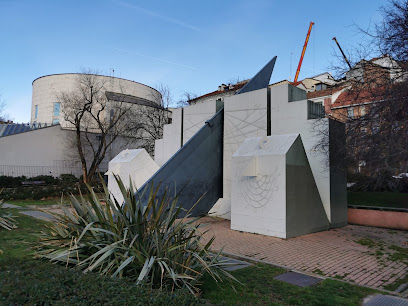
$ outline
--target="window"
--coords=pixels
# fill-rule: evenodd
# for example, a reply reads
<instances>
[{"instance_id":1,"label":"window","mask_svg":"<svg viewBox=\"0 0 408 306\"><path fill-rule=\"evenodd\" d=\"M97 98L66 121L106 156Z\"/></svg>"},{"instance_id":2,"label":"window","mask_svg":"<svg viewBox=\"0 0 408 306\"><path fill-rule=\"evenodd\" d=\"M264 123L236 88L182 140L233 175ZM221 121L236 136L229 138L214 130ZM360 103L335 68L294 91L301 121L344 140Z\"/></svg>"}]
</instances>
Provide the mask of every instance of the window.
<instances>
[{"instance_id":1,"label":"window","mask_svg":"<svg viewBox=\"0 0 408 306\"><path fill-rule=\"evenodd\" d=\"M347 107L347 114L348 118L353 119L354 117L354 109L353 107L349 107L348 109Z\"/></svg>"},{"instance_id":2,"label":"window","mask_svg":"<svg viewBox=\"0 0 408 306\"><path fill-rule=\"evenodd\" d=\"M110 121L112 122L114 118L115 114L115 112L112 108L110 111Z\"/></svg>"},{"instance_id":3,"label":"window","mask_svg":"<svg viewBox=\"0 0 408 306\"><path fill-rule=\"evenodd\" d=\"M327 89L327 85L322 83L318 83L320 84L316 84L316 91Z\"/></svg>"},{"instance_id":4,"label":"window","mask_svg":"<svg viewBox=\"0 0 408 306\"><path fill-rule=\"evenodd\" d=\"M35 105L35 118L33 119L37 119L38 113L38 105Z\"/></svg>"},{"instance_id":5,"label":"window","mask_svg":"<svg viewBox=\"0 0 408 306\"><path fill-rule=\"evenodd\" d=\"M54 117L58 117L60 114L60 102L55 102L54 104L54 108L53 115Z\"/></svg>"},{"instance_id":6,"label":"window","mask_svg":"<svg viewBox=\"0 0 408 306\"><path fill-rule=\"evenodd\" d=\"M52 121L52 125L56 125L59 124L59 119L55 119Z\"/></svg>"},{"instance_id":7,"label":"window","mask_svg":"<svg viewBox=\"0 0 408 306\"><path fill-rule=\"evenodd\" d=\"M361 117L362 115L363 117L366 113L366 106L364 105L363 104L360 108Z\"/></svg>"}]
</instances>

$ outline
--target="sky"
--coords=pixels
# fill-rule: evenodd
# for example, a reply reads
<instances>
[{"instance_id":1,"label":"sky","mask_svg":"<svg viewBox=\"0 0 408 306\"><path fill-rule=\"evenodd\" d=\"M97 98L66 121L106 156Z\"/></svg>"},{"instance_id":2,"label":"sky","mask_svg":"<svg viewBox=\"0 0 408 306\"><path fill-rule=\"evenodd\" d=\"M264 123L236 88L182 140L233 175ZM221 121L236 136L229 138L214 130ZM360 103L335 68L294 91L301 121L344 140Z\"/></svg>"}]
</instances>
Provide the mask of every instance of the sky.
<instances>
[{"instance_id":1,"label":"sky","mask_svg":"<svg viewBox=\"0 0 408 306\"><path fill-rule=\"evenodd\" d=\"M286 1L282 0L186 1L86 0L54 1L32 0L0 0L0 27L1 31L0 58L1 67L0 80L0 99L6 103L5 113L16 122L28 122L30 118L32 86L33 80L43 75L79 72L84 69L97 70L101 73L136 81L154 87L159 84L168 86L175 102L180 100L185 92L201 95L216 90L220 84L252 77L276 54L277 60L271 79L271 83L286 79L293 80L310 22L314 24L298 80L329 71L331 64L339 52L332 38L336 36L343 49L347 50L358 44L361 39L353 23L365 28L381 20L380 6L388 3L383 0L304 1L298 0Z\"/></svg>"}]
</instances>

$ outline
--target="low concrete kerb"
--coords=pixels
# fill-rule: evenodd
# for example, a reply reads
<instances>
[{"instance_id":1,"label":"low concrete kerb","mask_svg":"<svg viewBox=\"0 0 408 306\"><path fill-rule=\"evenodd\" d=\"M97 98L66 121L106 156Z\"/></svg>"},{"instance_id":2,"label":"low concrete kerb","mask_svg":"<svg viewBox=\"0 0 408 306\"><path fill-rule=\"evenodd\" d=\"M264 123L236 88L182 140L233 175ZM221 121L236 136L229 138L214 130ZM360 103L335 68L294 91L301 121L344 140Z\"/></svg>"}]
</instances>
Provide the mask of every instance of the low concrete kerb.
<instances>
[{"instance_id":1,"label":"low concrete kerb","mask_svg":"<svg viewBox=\"0 0 408 306\"><path fill-rule=\"evenodd\" d=\"M327 279L333 280L345 283L352 285L363 287L375 290L396 296L403 297L399 292L395 291L391 291L384 289L379 288L375 288L371 286L360 285L349 281L331 277L321 275L303 271L287 266L277 264L263 260L250 257L226 252L221 252L222 255L233 258L245 261L247 261L255 263L260 263L270 265L287 270L288 271L295 272L297 273L315 277L317 278L321 278L322 280Z\"/></svg>"}]
</instances>

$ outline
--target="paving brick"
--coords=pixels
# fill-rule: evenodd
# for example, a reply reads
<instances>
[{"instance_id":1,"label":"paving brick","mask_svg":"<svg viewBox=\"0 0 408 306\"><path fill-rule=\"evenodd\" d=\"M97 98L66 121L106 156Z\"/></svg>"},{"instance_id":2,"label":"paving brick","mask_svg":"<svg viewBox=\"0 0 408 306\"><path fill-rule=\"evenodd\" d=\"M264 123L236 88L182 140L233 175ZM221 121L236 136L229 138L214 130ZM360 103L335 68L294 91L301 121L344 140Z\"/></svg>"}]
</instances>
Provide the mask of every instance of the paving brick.
<instances>
[{"instance_id":1,"label":"paving brick","mask_svg":"<svg viewBox=\"0 0 408 306\"><path fill-rule=\"evenodd\" d=\"M301 271L313 272L318 269L327 276L332 275L339 275L358 284L370 284L370 286L381 288L391 280L395 281L407 274L407 266L401 262L395 262L387 260L383 264L378 261L375 255L370 255L376 251L358 243L362 239L380 240L384 245L397 245L401 247L408 247L404 244L408 239L408 233L403 231L397 231L397 234L389 234L389 230L384 229L350 225L339 229L310 234L285 240L278 238L235 231L231 230L229 220L219 220L211 220L206 228L210 230L203 236L207 239L212 236L216 237L213 246L214 251L223 248L225 252L261 259L272 264L277 264L294 268Z\"/></svg>"}]
</instances>

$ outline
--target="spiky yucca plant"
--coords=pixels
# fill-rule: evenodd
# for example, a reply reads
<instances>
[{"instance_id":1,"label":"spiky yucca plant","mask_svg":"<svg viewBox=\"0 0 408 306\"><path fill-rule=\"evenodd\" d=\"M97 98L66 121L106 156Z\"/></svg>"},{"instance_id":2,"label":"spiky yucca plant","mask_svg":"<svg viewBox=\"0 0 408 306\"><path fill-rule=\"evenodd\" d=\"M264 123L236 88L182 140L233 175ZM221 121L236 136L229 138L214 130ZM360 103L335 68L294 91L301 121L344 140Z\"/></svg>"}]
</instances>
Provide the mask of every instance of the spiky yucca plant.
<instances>
[{"instance_id":1,"label":"spiky yucca plant","mask_svg":"<svg viewBox=\"0 0 408 306\"><path fill-rule=\"evenodd\" d=\"M6 212L3 206L3 200L0 200L0 228L5 228L3 229L10 230L16 228L17 228L17 223L13 216L10 213ZM0 190L0 195L2 192L2 190Z\"/></svg>"},{"instance_id":2,"label":"spiky yucca plant","mask_svg":"<svg viewBox=\"0 0 408 306\"><path fill-rule=\"evenodd\" d=\"M126 190L120 178L116 178L126 204L122 205L112 198L104 183L104 198L102 202L90 187L87 201L81 194L79 200L71 195L72 208L61 205L64 215L54 215L56 221L50 226L51 232L42 234L38 256L69 265L74 265L86 271L96 271L102 274L118 277L126 276L132 278L138 283L148 284L154 288L168 288L172 289L187 287L193 295L199 292L199 280L203 274L208 273L218 281L235 279L223 268L226 264L220 257L220 253L214 254L209 252L214 237L205 244L201 243L202 236L201 225L197 223L200 218L179 217L182 209L177 203L178 196L170 200L165 193L159 200L156 195L157 190L151 189L147 203L143 204L141 198L132 188L133 184L129 183L130 189Z\"/></svg>"}]
</instances>

